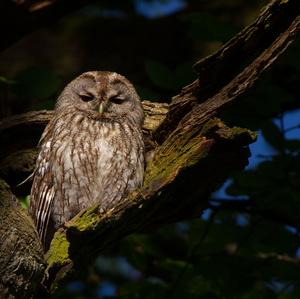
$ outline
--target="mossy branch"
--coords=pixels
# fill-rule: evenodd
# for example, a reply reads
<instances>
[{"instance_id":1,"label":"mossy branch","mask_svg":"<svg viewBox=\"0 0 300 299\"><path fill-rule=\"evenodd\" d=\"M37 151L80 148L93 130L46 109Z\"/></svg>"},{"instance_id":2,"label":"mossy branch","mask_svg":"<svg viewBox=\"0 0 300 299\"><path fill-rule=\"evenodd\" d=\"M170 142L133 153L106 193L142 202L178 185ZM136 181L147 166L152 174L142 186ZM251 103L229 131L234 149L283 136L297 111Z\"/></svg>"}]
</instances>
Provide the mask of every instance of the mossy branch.
<instances>
[{"instance_id":1,"label":"mossy branch","mask_svg":"<svg viewBox=\"0 0 300 299\"><path fill-rule=\"evenodd\" d=\"M103 214L98 213L98 206L83 212L72 220L56 235L48 253L49 269L54 275L49 277L51 283L57 279L55 271L50 270L54 268L60 270L69 265L70 261L76 268L76 263L85 259L87 252L96 254L116 242L129 233L143 230L158 225L199 215L206 205L210 193L218 187L233 170L242 169L247 163L248 153L245 146L255 140L255 134L245 129L237 128L230 129L214 116L229 103L231 103L252 86L264 71L284 52L294 39L300 27L299 7L295 1L291 0L287 2L274 1L264 10L253 26L246 29L224 47L227 52L227 58L235 54L236 40L243 41L251 40L259 32L253 28L266 28L270 21L276 20L275 14L286 16L287 12L291 13L282 24L280 32L271 39L271 33L266 47L256 52L252 60L237 74L231 73L232 80L228 82L223 81L224 86L204 102L199 95L204 91L199 79L182 90L181 94L173 98L170 109L162 123L153 133L155 140L159 144L155 149L154 158L147 166L144 185L142 189L136 192L113 209ZM62 252L60 257L52 255L57 253L57 238L70 244L62 246L69 252ZM198 63L195 67L201 76L203 70L201 66L210 64L213 70L211 58ZM213 56L217 62L221 57L218 53ZM248 55L248 51L241 51L242 56ZM79 238L81 246L77 246ZM98 243L97 248L93 242ZM66 238L61 237L65 234Z\"/></svg>"}]
</instances>

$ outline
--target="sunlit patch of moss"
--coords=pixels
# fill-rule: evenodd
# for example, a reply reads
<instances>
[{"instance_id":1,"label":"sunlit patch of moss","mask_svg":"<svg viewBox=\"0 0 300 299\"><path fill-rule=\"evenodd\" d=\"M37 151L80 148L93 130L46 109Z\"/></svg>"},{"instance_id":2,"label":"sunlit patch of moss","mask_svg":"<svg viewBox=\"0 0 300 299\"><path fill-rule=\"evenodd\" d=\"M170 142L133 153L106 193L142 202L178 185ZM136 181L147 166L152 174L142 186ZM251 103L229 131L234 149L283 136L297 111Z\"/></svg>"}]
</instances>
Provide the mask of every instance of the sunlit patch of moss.
<instances>
[{"instance_id":1,"label":"sunlit patch of moss","mask_svg":"<svg viewBox=\"0 0 300 299\"><path fill-rule=\"evenodd\" d=\"M68 252L70 244L66 237L66 233L59 231L57 231L54 236L53 240L52 240L50 248L46 255L46 259L48 264L48 268L55 266L63 265L67 264L71 262L71 260L69 257L69 252Z\"/></svg>"},{"instance_id":2,"label":"sunlit patch of moss","mask_svg":"<svg viewBox=\"0 0 300 299\"><path fill-rule=\"evenodd\" d=\"M151 161L147 168L145 176L145 186L150 183L157 180L162 181L167 181L171 182L176 176L179 170L185 168L189 167L197 163L206 156L209 150L205 144L207 145L207 139L204 137L198 136L186 142L182 138L175 149L167 150L164 154L163 151L156 153L159 157L159 163L156 162L157 158L152 163Z\"/></svg>"},{"instance_id":3,"label":"sunlit patch of moss","mask_svg":"<svg viewBox=\"0 0 300 299\"><path fill-rule=\"evenodd\" d=\"M99 205L95 205L95 206L83 211L80 213L66 224L67 227L73 227L80 231L93 230L99 221Z\"/></svg>"},{"instance_id":4,"label":"sunlit patch of moss","mask_svg":"<svg viewBox=\"0 0 300 299\"><path fill-rule=\"evenodd\" d=\"M30 195L28 195L22 198L18 198L20 199L21 206L23 209L27 209L29 208L30 200Z\"/></svg>"}]
</instances>

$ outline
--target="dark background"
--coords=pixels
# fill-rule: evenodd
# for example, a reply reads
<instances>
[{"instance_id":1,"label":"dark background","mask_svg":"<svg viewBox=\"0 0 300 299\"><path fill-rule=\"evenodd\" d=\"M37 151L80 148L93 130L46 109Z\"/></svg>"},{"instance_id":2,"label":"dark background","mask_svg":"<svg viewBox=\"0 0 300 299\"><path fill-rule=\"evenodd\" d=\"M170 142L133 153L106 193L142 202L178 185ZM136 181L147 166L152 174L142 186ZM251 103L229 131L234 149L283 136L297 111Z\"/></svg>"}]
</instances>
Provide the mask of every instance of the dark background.
<instances>
[{"instance_id":1,"label":"dark background","mask_svg":"<svg viewBox=\"0 0 300 299\"><path fill-rule=\"evenodd\" d=\"M149 233L132 235L98 258L94 266L77 281L71 282L62 290L54 294L52 298L99 298L110 297L133 298L155 298L256 299L263 298L300 299L300 241L299 237L300 217L300 103L299 99L300 69L300 44L299 39L253 89L221 116L228 125L245 127L259 132L258 141L251 146L252 155L249 165L245 171L233 175L220 190L213 194L208 208L198 219L187 222L174 224ZM126 76L134 83L142 99L167 102L196 77L192 69L193 63L213 52L256 18L262 8L269 1L221 0L178 0L138 1L96 1L48 26L33 32L0 54L0 118L28 111L42 109L53 109L56 98L66 83L82 72L90 70L113 70ZM28 203L26 198L21 198L25 207Z\"/></svg>"}]
</instances>

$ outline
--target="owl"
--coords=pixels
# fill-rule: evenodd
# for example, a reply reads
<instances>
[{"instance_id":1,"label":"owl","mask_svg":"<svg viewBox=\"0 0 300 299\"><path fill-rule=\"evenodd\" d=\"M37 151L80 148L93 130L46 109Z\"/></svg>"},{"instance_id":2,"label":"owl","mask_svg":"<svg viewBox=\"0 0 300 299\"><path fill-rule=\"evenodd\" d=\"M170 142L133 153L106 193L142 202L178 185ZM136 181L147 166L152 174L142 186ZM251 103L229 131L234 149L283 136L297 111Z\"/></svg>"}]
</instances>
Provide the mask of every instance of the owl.
<instances>
[{"instance_id":1,"label":"owl","mask_svg":"<svg viewBox=\"0 0 300 299\"><path fill-rule=\"evenodd\" d=\"M99 203L102 210L110 209L118 203L130 192L140 187L143 183L144 167L144 146L142 132L144 113L140 100L133 86L125 77L113 72L94 71L84 73L67 85L58 98L53 117L45 129L39 142L39 152L34 173L29 211L34 221L41 240L45 249L47 249L55 231L63 224L82 210Z\"/></svg>"}]
</instances>

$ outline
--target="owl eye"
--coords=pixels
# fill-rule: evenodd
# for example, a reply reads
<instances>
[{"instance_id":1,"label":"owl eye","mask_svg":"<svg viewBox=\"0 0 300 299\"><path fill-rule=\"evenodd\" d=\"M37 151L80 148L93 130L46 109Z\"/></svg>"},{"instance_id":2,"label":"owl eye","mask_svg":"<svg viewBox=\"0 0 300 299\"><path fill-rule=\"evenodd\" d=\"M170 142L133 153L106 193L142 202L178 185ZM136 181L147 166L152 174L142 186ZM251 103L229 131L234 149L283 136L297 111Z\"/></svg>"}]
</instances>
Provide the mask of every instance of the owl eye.
<instances>
[{"instance_id":1,"label":"owl eye","mask_svg":"<svg viewBox=\"0 0 300 299\"><path fill-rule=\"evenodd\" d=\"M80 97L82 101L87 102L92 101L94 98L95 97L91 94L80 94Z\"/></svg>"},{"instance_id":2,"label":"owl eye","mask_svg":"<svg viewBox=\"0 0 300 299\"><path fill-rule=\"evenodd\" d=\"M122 97L120 96L117 96L110 98L110 101L116 104L121 104L126 100Z\"/></svg>"}]
</instances>

